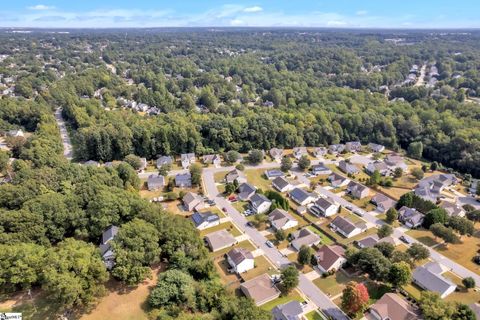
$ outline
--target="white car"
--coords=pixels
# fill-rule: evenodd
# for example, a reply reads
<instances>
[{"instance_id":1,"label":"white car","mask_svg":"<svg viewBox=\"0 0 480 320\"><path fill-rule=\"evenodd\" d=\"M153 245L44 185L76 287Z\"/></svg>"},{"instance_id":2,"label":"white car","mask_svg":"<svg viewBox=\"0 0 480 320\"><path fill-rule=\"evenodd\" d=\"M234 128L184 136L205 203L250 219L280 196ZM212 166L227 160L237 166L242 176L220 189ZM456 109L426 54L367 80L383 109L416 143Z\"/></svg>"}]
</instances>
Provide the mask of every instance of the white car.
<instances>
[{"instance_id":1,"label":"white car","mask_svg":"<svg viewBox=\"0 0 480 320\"><path fill-rule=\"evenodd\" d=\"M273 248L274 246L274 244L270 241L266 241L266 243L265 243L268 247Z\"/></svg>"}]
</instances>

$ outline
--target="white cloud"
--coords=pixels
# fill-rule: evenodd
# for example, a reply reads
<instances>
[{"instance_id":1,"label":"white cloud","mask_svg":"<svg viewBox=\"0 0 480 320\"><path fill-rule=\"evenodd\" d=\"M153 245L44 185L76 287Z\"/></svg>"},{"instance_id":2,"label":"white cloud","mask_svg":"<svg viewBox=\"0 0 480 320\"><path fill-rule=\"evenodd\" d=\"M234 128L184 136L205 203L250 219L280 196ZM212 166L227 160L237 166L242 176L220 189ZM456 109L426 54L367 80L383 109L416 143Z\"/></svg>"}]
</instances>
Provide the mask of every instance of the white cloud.
<instances>
[{"instance_id":1,"label":"white cloud","mask_svg":"<svg viewBox=\"0 0 480 320\"><path fill-rule=\"evenodd\" d=\"M367 14L369 12L365 10L360 10L356 12L356 15L361 16L363 16Z\"/></svg>"},{"instance_id":2,"label":"white cloud","mask_svg":"<svg viewBox=\"0 0 480 320\"><path fill-rule=\"evenodd\" d=\"M244 9L243 8L243 12L250 13L254 13L263 11L263 8L259 6L251 6L253 7L248 7Z\"/></svg>"},{"instance_id":3,"label":"white cloud","mask_svg":"<svg viewBox=\"0 0 480 320\"><path fill-rule=\"evenodd\" d=\"M54 9L55 8L54 6L50 6L41 4L37 4L39 5L31 6L27 7L28 9L33 10L41 11Z\"/></svg>"}]
</instances>

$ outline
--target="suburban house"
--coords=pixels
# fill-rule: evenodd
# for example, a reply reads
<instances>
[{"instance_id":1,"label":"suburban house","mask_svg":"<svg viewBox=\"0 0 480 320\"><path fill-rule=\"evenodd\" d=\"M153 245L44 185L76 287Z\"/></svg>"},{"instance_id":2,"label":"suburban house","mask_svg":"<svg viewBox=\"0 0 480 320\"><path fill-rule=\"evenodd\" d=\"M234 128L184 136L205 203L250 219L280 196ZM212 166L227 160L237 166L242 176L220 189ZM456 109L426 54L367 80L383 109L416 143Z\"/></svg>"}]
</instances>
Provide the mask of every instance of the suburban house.
<instances>
[{"instance_id":1,"label":"suburban house","mask_svg":"<svg viewBox=\"0 0 480 320\"><path fill-rule=\"evenodd\" d=\"M7 136L19 138L17 137L23 137L25 136L23 131L20 129L16 130L11 130L6 133Z\"/></svg>"},{"instance_id":2,"label":"suburban house","mask_svg":"<svg viewBox=\"0 0 480 320\"><path fill-rule=\"evenodd\" d=\"M317 261L317 268L322 272L327 272L331 270L337 270L347 261L345 255L345 249L339 245L335 245L327 246L329 245L324 245L316 252L315 257Z\"/></svg>"},{"instance_id":3,"label":"suburban house","mask_svg":"<svg viewBox=\"0 0 480 320\"><path fill-rule=\"evenodd\" d=\"M314 197L311 194L304 190L299 188L295 188L289 192L289 197L296 203L300 205L304 206L314 201Z\"/></svg>"},{"instance_id":4,"label":"suburban house","mask_svg":"<svg viewBox=\"0 0 480 320\"><path fill-rule=\"evenodd\" d=\"M165 185L165 177L161 175L153 174L151 175L149 175L147 181L147 187L149 191L154 191L162 189Z\"/></svg>"},{"instance_id":5,"label":"suburban house","mask_svg":"<svg viewBox=\"0 0 480 320\"><path fill-rule=\"evenodd\" d=\"M401 222L405 225L410 228L416 228L422 225L422 224L424 220L424 215L415 209L404 206L400 208L398 212L399 216L398 218L400 222Z\"/></svg>"},{"instance_id":6,"label":"suburban house","mask_svg":"<svg viewBox=\"0 0 480 320\"><path fill-rule=\"evenodd\" d=\"M308 208L311 213L317 216L324 216L326 217L334 215L339 211L340 206L331 199L320 197Z\"/></svg>"},{"instance_id":7,"label":"suburban house","mask_svg":"<svg viewBox=\"0 0 480 320\"><path fill-rule=\"evenodd\" d=\"M381 212L385 212L396 205L396 202L392 199L388 197L381 193L377 193L376 195L372 197L371 202L376 205L376 207L377 211Z\"/></svg>"},{"instance_id":8,"label":"suburban house","mask_svg":"<svg viewBox=\"0 0 480 320\"><path fill-rule=\"evenodd\" d=\"M238 184L246 183L247 181L245 174L241 171L237 169L234 169L226 174L225 179L226 183L232 183L236 180Z\"/></svg>"},{"instance_id":9,"label":"suburban house","mask_svg":"<svg viewBox=\"0 0 480 320\"><path fill-rule=\"evenodd\" d=\"M369 143L368 146L371 151L377 153L383 152L385 149L386 148L382 145L373 143Z\"/></svg>"},{"instance_id":10,"label":"suburban house","mask_svg":"<svg viewBox=\"0 0 480 320\"><path fill-rule=\"evenodd\" d=\"M348 238L355 236L366 230L366 225L363 223L359 223L355 224L348 219L348 218L340 216L337 216L330 224L331 229L334 231L339 233L345 237Z\"/></svg>"},{"instance_id":11,"label":"suburban house","mask_svg":"<svg viewBox=\"0 0 480 320\"><path fill-rule=\"evenodd\" d=\"M191 188L192 186L191 176L190 172L185 172L187 173L180 173L175 176L175 183L176 187L185 188Z\"/></svg>"},{"instance_id":12,"label":"suburban house","mask_svg":"<svg viewBox=\"0 0 480 320\"><path fill-rule=\"evenodd\" d=\"M328 178L333 188L339 188L347 185L350 181L351 180L338 174L334 172Z\"/></svg>"},{"instance_id":13,"label":"suburban house","mask_svg":"<svg viewBox=\"0 0 480 320\"><path fill-rule=\"evenodd\" d=\"M186 210L189 211L198 210L204 208L204 201L203 197L197 194L192 192L187 192L182 199L182 201Z\"/></svg>"},{"instance_id":14,"label":"suburban house","mask_svg":"<svg viewBox=\"0 0 480 320\"><path fill-rule=\"evenodd\" d=\"M319 236L309 229L305 227L293 233L291 236L293 240L291 241L291 245L295 250L299 251L302 246L304 245L310 247L313 245L315 245L319 244L321 240Z\"/></svg>"},{"instance_id":15,"label":"suburban house","mask_svg":"<svg viewBox=\"0 0 480 320\"><path fill-rule=\"evenodd\" d=\"M272 185L273 187L280 192L285 192L290 191L293 187L288 180L283 177L278 177L274 179L273 178Z\"/></svg>"},{"instance_id":16,"label":"suburban house","mask_svg":"<svg viewBox=\"0 0 480 320\"><path fill-rule=\"evenodd\" d=\"M203 163L206 164L212 164L216 167L218 167L220 166L222 161L220 155L216 154L212 154L208 155L204 155L202 158Z\"/></svg>"},{"instance_id":17,"label":"suburban house","mask_svg":"<svg viewBox=\"0 0 480 320\"><path fill-rule=\"evenodd\" d=\"M102 239L99 247L102 259L107 269L110 270L114 267L115 263L115 256L112 248L110 242L114 239L120 229L117 226L111 225L102 233Z\"/></svg>"},{"instance_id":18,"label":"suburban house","mask_svg":"<svg viewBox=\"0 0 480 320\"><path fill-rule=\"evenodd\" d=\"M313 155L317 158L321 158L328 153L328 149L324 147L315 147L313 150Z\"/></svg>"},{"instance_id":19,"label":"suburban house","mask_svg":"<svg viewBox=\"0 0 480 320\"><path fill-rule=\"evenodd\" d=\"M256 193L252 196L249 199L251 207L255 213L260 214L267 212L270 208L272 204L272 202L265 196L262 194Z\"/></svg>"},{"instance_id":20,"label":"suburban house","mask_svg":"<svg viewBox=\"0 0 480 320\"><path fill-rule=\"evenodd\" d=\"M289 213L282 209L277 208L270 213L268 217L269 223L270 221L271 226L275 231L280 230L286 230L297 226L298 225L298 221L292 216Z\"/></svg>"},{"instance_id":21,"label":"suburban house","mask_svg":"<svg viewBox=\"0 0 480 320\"><path fill-rule=\"evenodd\" d=\"M211 212L195 212L191 217L192 221L197 229L199 230L203 230L220 224L220 219L218 215L214 214Z\"/></svg>"},{"instance_id":22,"label":"suburban house","mask_svg":"<svg viewBox=\"0 0 480 320\"><path fill-rule=\"evenodd\" d=\"M143 172L147 167L147 165L148 163L146 158L140 158L141 165L140 166L138 170L138 171Z\"/></svg>"},{"instance_id":23,"label":"suburban house","mask_svg":"<svg viewBox=\"0 0 480 320\"><path fill-rule=\"evenodd\" d=\"M345 173L348 174L357 174L359 171L358 167L355 165L348 162L344 160L341 160L338 165L339 169Z\"/></svg>"},{"instance_id":24,"label":"suburban house","mask_svg":"<svg viewBox=\"0 0 480 320\"><path fill-rule=\"evenodd\" d=\"M82 164L86 166L99 167L100 165L100 163L96 161L92 160L89 160L85 162Z\"/></svg>"},{"instance_id":25,"label":"suburban house","mask_svg":"<svg viewBox=\"0 0 480 320\"><path fill-rule=\"evenodd\" d=\"M450 217L455 216L457 216L464 217L466 213L465 212L465 211L459 204L451 202L445 201L443 201L440 205L440 207L444 209Z\"/></svg>"},{"instance_id":26,"label":"suburban house","mask_svg":"<svg viewBox=\"0 0 480 320\"><path fill-rule=\"evenodd\" d=\"M458 180L453 174L439 174L424 178L421 180L415 189L415 194L425 200L431 201L435 203L440 197L443 190L447 187L456 184Z\"/></svg>"},{"instance_id":27,"label":"suburban house","mask_svg":"<svg viewBox=\"0 0 480 320\"><path fill-rule=\"evenodd\" d=\"M306 147L296 147L294 148L293 149L293 155L298 161L302 156L307 155L308 155L308 152Z\"/></svg>"},{"instance_id":28,"label":"suburban house","mask_svg":"<svg viewBox=\"0 0 480 320\"><path fill-rule=\"evenodd\" d=\"M157 159L156 163L157 169L160 169L162 166L167 165L171 165L173 164L173 160L171 156L161 156Z\"/></svg>"},{"instance_id":29,"label":"suburban house","mask_svg":"<svg viewBox=\"0 0 480 320\"><path fill-rule=\"evenodd\" d=\"M238 198L243 201L247 201L248 200L255 194L256 190L256 188L252 185L248 183L245 182L245 183L240 184L237 191L238 193Z\"/></svg>"},{"instance_id":30,"label":"suburban house","mask_svg":"<svg viewBox=\"0 0 480 320\"><path fill-rule=\"evenodd\" d=\"M195 163L196 159L195 158L195 154L193 153L188 153L184 154L181 154L181 164L184 170L189 168L191 164Z\"/></svg>"},{"instance_id":31,"label":"suburban house","mask_svg":"<svg viewBox=\"0 0 480 320\"><path fill-rule=\"evenodd\" d=\"M342 153L345 149L345 145L343 144L333 144L328 147L328 152L332 154Z\"/></svg>"},{"instance_id":32,"label":"suburban house","mask_svg":"<svg viewBox=\"0 0 480 320\"><path fill-rule=\"evenodd\" d=\"M212 251L213 252L215 252L234 245L238 242L237 241L227 230L223 229L209 234L204 237L206 243Z\"/></svg>"},{"instance_id":33,"label":"suburban house","mask_svg":"<svg viewBox=\"0 0 480 320\"><path fill-rule=\"evenodd\" d=\"M241 284L240 288L246 297L253 299L256 305L259 306L264 304L279 297L281 292L275 285L274 281L270 277L267 273L261 275L247 281Z\"/></svg>"},{"instance_id":34,"label":"suburban house","mask_svg":"<svg viewBox=\"0 0 480 320\"><path fill-rule=\"evenodd\" d=\"M312 174L317 175L329 175L332 173L331 169L322 163L318 163L320 164L314 165L312 167Z\"/></svg>"},{"instance_id":35,"label":"suburban house","mask_svg":"<svg viewBox=\"0 0 480 320\"><path fill-rule=\"evenodd\" d=\"M300 320L307 319L304 317L305 311L305 306L298 301L294 300L289 302L275 306L272 311L273 320Z\"/></svg>"},{"instance_id":36,"label":"suburban house","mask_svg":"<svg viewBox=\"0 0 480 320\"><path fill-rule=\"evenodd\" d=\"M385 162L381 161L379 161L369 162L365 169L368 174L372 174L376 171L377 171L383 176L389 176L391 173L391 171L389 167Z\"/></svg>"},{"instance_id":37,"label":"suburban house","mask_svg":"<svg viewBox=\"0 0 480 320\"><path fill-rule=\"evenodd\" d=\"M385 293L376 303L370 306L369 312L372 317L377 320L412 320L419 319L419 312L418 308L413 307L410 303L398 295L394 293Z\"/></svg>"},{"instance_id":38,"label":"suburban house","mask_svg":"<svg viewBox=\"0 0 480 320\"><path fill-rule=\"evenodd\" d=\"M246 249L242 248L235 248L226 253L226 258L228 263L234 272L238 274L243 273L254 268L255 267L254 262L254 258L251 252Z\"/></svg>"},{"instance_id":39,"label":"suburban house","mask_svg":"<svg viewBox=\"0 0 480 320\"><path fill-rule=\"evenodd\" d=\"M433 291L439 293L441 298L444 298L455 291L456 285L451 281L443 276L441 275L449 269L437 262L430 262L422 266L420 266L415 269L413 273L413 282L422 288L426 290Z\"/></svg>"},{"instance_id":40,"label":"suburban house","mask_svg":"<svg viewBox=\"0 0 480 320\"><path fill-rule=\"evenodd\" d=\"M265 176L269 179L275 179L275 178L284 176L284 173L280 170L276 169L272 169L270 170L266 170L265 172Z\"/></svg>"},{"instance_id":41,"label":"suburban house","mask_svg":"<svg viewBox=\"0 0 480 320\"><path fill-rule=\"evenodd\" d=\"M345 143L345 147L346 151L351 152L356 152L361 151L362 146L360 141L350 141L352 142L347 142Z\"/></svg>"},{"instance_id":42,"label":"suburban house","mask_svg":"<svg viewBox=\"0 0 480 320\"><path fill-rule=\"evenodd\" d=\"M273 148L271 149L270 149L269 153L272 159L277 162L280 162L283 156L284 152L284 150L283 149Z\"/></svg>"},{"instance_id":43,"label":"suburban house","mask_svg":"<svg viewBox=\"0 0 480 320\"><path fill-rule=\"evenodd\" d=\"M379 238L378 235L374 234L375 235L368 236L360 240L356 241L355 245L356 244L359 248L366 248L373 247L379 242Z\"/></svg>"},{"instance_id":44,"label":"suburban house","mask_svg":"<svg viewBox=\"0 0 480 320\"><path fill-rule=\"evenodd\" d=\"M396 168L400 168L405 172L407 171L408 167L403 158L401 155L394 153L390 153L392 154L388 154L385 158L384 161L387 165L392 171L396 169Z\"/></svg>"},{"instance_id":45,"label":"suburban house","mask_svg":"<svg viewBox=\"0 0 480 320\"><path fill-rule=\"evenodd\" d=\"M367 187L354 181L351 181L347 186L347 192L353 197L358 199L362 199L368 196L371 190Z\"/></svg>"}]
</instances>

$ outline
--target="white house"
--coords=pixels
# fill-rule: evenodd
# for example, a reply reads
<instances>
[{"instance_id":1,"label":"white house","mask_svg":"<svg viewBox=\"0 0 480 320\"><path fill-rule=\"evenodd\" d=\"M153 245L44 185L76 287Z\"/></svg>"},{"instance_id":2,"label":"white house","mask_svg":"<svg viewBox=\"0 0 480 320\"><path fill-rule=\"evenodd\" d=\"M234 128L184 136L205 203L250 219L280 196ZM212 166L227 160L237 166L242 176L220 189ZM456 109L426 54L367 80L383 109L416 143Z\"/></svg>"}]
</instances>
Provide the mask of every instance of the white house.
<instances>
[{"instance_id":1,"label":"white house","mask_svg":"<svg viewBox=\"0 0 480 320\"><path fill-rule=\"evenodd\" d=\"M214 214L211 212L195 212L191 217L192 221L197 229L199 230L203 230L220 224L220 219L218 215Z\"/></svg>"},{"instance_id":2,"label":"white house","mask_svg":"<svg viewBox=\"0 0 480 320\"><path fill-rule=\"evenodd\" d=\"M336 232L340 233L342 235L347 238L350 238L355 236L359 234L363 231L366 230L366 224L362 223L355 224L348 219L340 216L337 216L330 224L331 229Z\"/></svg>"},{"instance_id":3,"label":"white house","mask_svg":"<svg viewBox=\"0 0 480 320\"><path fill-rule=\"evenodd\" d=\"M278 177L272 180L272 186L277 190L281 192L286 192L292 190L293 186L286 178L282 177Z\"/></svg>"},{"instance_id":4,"label":"white house","mask_svg":"<svg viewBox=\"0 0 480 320\"><path fill-rule=\"evenodd\" d=\"M268 198L261 194L256 193L250 198L250 202L252 209L256 212L254 213L261 214L267 212L272 204L272 203Z\"/></svg>"},{"instance_id":5,"label":"white house","mask_svg":"<svg viewBox=\"0 0 480 320\"><path fill-rule=\"evenodd\" d=\"M309 207L309 211L313 214L317 216L324 216L326 217L335 215L338 211L340 206L331 199L328 199L320 197Z\"/></svg>"},{"instance_id":6,"label":"white house","mask_svg":"<svg viewBox=\"0 0 480 320\"><path fill-rule=\"evenodd\" d=\"M289 193L290 198L296 203L302 206L304 206L314 201L314 197L309 193L304 190L299 188L292 189Z\"/></svg>"},{"instance_id":7,"label":"white house","mask_svg":"<svg viewBox=\"0 0 480 320\"><path fill-rule=\"evenodd\" d=\"M298 225L298 221L294 218L287 212L284 210L278 208L274 210L269 214L268 219L269 220L272 227L275 231L280 230L286 230L297 226Z\"/></svg>"},{"instance_id":8,"label":"white house","mask_svg":"<svg viewBox=\"0 0 480 320\"><path fill-rule=\"evenodd\" d=\"M191 164L195 163L196 159L195 158L195 154L193 153L188 153L184 154L181 154L181 162L183 169L187 169L189 168Z\"/></svg>"},{"instance_id":9,"label":"white house","mask_svg":"<svg viewBox=\"0 0 480 320\"><path fill-rule=\"evenodd\" d=\"M328 246L329 245L324 245L316 252L315 257L317 261L317 268L322 272L327 272L331 270L337 270L347 261L345 255L345 249L338 245L334 245Z\"/></svg>"},{"instance_id":10,"label":"white house","mask_svg":"<svg viewBox=\"0 0 480 320\"><path fill-rule=\"evenodd\" d=\"M238 274L243 273L254 268L255 267L254 262L254 258L251 252L243 248L235 248L231 250L226 254L227 261L230 266L232 270Z\"/></svg>"}]
</instances>

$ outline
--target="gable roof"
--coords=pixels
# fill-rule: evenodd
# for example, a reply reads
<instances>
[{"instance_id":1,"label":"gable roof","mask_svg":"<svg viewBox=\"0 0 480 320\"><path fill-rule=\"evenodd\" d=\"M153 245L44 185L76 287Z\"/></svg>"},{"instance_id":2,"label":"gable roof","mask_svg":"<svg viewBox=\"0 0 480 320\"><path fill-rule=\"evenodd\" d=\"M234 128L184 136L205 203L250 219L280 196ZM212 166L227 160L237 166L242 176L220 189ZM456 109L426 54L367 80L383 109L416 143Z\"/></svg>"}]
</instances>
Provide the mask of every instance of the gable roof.
<instances>
[{"instance_id":1,"label":"gable roof","mask_svg":"<svg viewBox=\"0 0 480 320\"><path fill-rule=\"evenodd\" d=\"M375 311L382 319L397 320L411 320L418 319L418 310L412 306L405 300L398 295L394 293L385 293L375 304L370 307L370 309Z\"/></svg>"},{"instance_id":2,"label":"gable roof","mask_svg":"<svg viewBox=\"0 0 480 320\"><path fill-rule=\"evenodd\" d=\"M341 160L338 165L340 169L346 173L355 173L359 172L359 171L358 167L353 164L349 163L344 160Z\"/></svg>"},{"instance_id":3,"label":"gable roof","mask_svg":"<svg viewBox=\"0 0 480 320\"><path fill-rule=\"evenodd\" d=\"M204 223L205 222L211 223L217 221L221 220L220 219L218 215L211 212L195 212L191 217L192 220L195 226L197 227Z\"/></svg>"},{"instance_id":4,"label":"gable roof","mask_svg":"<svg viewBox=\"0 0 480 320\"><path fill-rule=\"evenodd\" d=\"M199 195L195 193L191 192L187 192L182 199L183 202L188 205L189 204L198 201L202 201L202 197Z\"/></svg>"},{"instance_id":5,"label":"gable roof","mask_svg":"<svg viewBox=\"0 0 480 320\"><path fill-rule=\"evenodd\" d=\"M245 260L250 259L254 259L252 253L248 250L244 248L235 248L231 250L226 254L235 265L239 264Z\"/></svg>"},{"instance_id":6,"label":"gable roof","mask_svg":"<svg viewBox=\"0 0 480 320\"><path fill-rule=\"evenodd\" d=\"M223 248L236 243L236 240L227 230L223 229L206 235L205 239L214 252L216 250L219 248Z\"/></svg>"},{"instance_id":7,"label":"gable roof","mask_svg":"<svg viewBox=\"0 0 480 320\"><path fill-rule=\"evenodd\" d=\"M301 202L305 201L307 198L311 196L311 194L304 190L299 188L295 188L289 192L290 197L292 197Z\"/></svg>"},{"instance_id":8,"label":"gable roof","mask_svg":"<svg viewBox=\"0 0 480 320\"><path fill-rule=\"evenodd\" d=\"M273 148L271 149L270 149L269 153L273 158L280 157L283 155L284 150L282 149L277 148Z\"/></svg>"},{"instance_id":9,"label":"gable roof","mask_svg":"<svg viewBox=\"0 0 480 320\"><path fill-rule=\"evenodd\" d=\"M270 222L276 229L280 229L289 221L296 221L296 219L291 215L289 213L282 209L276 208L269 214L268 218Z\"/></svg>"},{"instance_id":10,"label":"gable roof","mask_svg":"<svg viewBox=\"0 0 480 320\"><path fill-rule=\"evenodd\" d=\"M320 237L309 229L305 227L293 233L292 236L294 239L291 243L292 246L297 249L300 249L302 245L310 246L321 241Z\"/></svg>"},{"instance_id":11,"label":"gable roof","mask_svg":"<svg viewBox=\"0 0 480 320\"><path fill-rule=\"evenodd\" d=\"M344 258L345 250L344 248L338 245L334 245L330 246L324 245L316 252L315 256L317 260L318 265L319 265L325 270L329 270L340 258Z\"/></svg>"},{"instance_id":12,"label":"gable roof","mask_svg":"<svg viewBox=\"0 0 480 320\"><path fill-rule=\"evenodd\" d=\"M328 199L321 197L314 202L314 205L320 208L325 211L332 206L335 206L335 204L331 201Z\"/></svg>"},{"instance_id":13,"label":"gable roof","mask_svg":"<svg viewBox=\"0 0 480 320\"><path fill-rule=\"evenodd\" d=\"M303 313L304 311L300 302L294 300L287 303L278 305L273 308L275 309L272 309L272 313L275 320L295 320L300 319L300 317Z\"/></svg>"},{"instance_id":14,"label":"gable roof","mask_svg":"<svg viewBox=\"0 0 480 320\"><path fill-rule=\"evenodd\" d=\"M119 229L120 228L114 225L110 225L102 234L102 244L105 244L111 240L118 234Z\"/></svg>"},{"instance_id":15,"label":"gable roof","mask_svg":"<svg viewBox=\"0 0 480 320\"><path fill-rule=\"evenodd\" d=\"M290 185L289 181L287 180L283 177L276 177L272 182L272 184L276 186L279 189L283 189L288 186Z\"/></svg>"},{"instance_id":16,"label":"gable roof","mask_svg":"<svg viewBox=\"0 0 480 320\"><path fill-rule=\"evenodd\" d=\"M359 226L350 221L348 218L345 218L341 216L338 216L334 218L334 219L330 224L334 226L338 229L342 230L345 234L349 234L353 231L359 227Z\"/></svg>"},{"instance_id":17,"label":"gable roof","mask_svg":"<svg viewBox=\"0 0 480 320\"><path fill-rule=\"evenodd\" d=\"M251 298L259 305L268 301L272 300L280 295L280 291L279 290L272 281L270 277L267 273L261 275L242 283L240 287L242 291L247 297Z\"/></svg>"},{"instance_id":18,"label":"gable roof","mask_svg":"<svg viewBox=\"0 0 480 320\"><path fill-rule=\"evenodd\" d=\"M378 235L374 234L375 235L368 236L356 242L359 247L372 247L379 242L379 238Z\"/></svg>"},{"instance_id":19,"label":"gable roof","mask_svg":"<svg viewBox=\"0 0 480 320\"><path fill-rule=\"evenodd\" d=\"M256 193L250 198L250 202L256 207L257 207L266 202L271 202L267 197L262 194Z\"/></svg>"},{"instance_id":20,"label":"gable roof","mask_svg":"<svg viewBox=\"0 0 480 320\"><path fill-rule=\"evenodd\" d=\"M371 201L377 205L377 206L381 205L383 207L387 209L392 208L396 203L394 200L381 193L377 193L372 197Z\"/></svg>"},{"instance_id":21,"label":"gable roof","mask_svg":"<svg viewBox=\"0 0 480 320\"><path fill-rule=\"evenodd\" d=\"M455 284L438 273L436 272L438 271L436 266L424 265L426 266L420 266L415 269L413 273L413 278L419 285L428 290L437 292L442 295L447 291L453 286L455 286Z\"/></svg>"}]
</instances>

